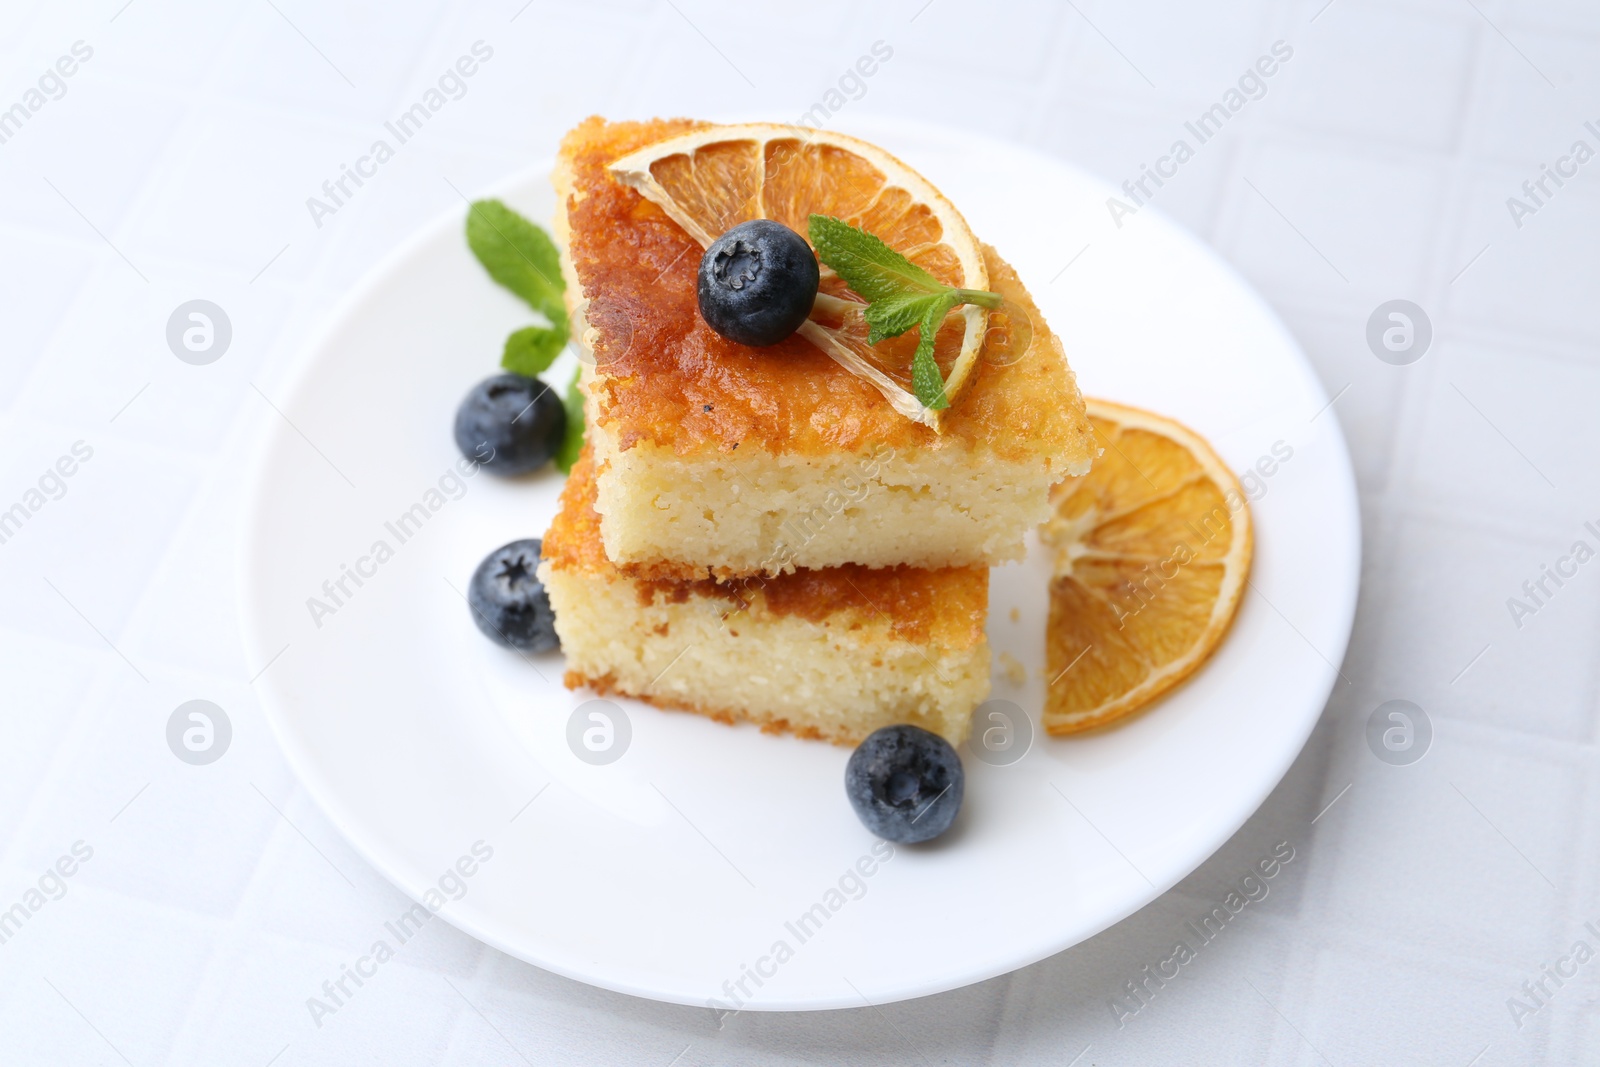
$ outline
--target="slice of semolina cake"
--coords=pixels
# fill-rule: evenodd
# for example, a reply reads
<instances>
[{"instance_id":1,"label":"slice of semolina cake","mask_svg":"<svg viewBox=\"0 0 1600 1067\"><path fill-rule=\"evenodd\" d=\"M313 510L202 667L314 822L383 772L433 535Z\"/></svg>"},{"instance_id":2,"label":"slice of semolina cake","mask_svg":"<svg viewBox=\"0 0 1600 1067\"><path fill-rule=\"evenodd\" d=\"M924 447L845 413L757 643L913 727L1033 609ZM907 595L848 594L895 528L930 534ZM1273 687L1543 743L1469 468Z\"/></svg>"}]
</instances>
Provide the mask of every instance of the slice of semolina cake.
<instances>
[{"instance_id":1,"label":"slice of semolina cake","mask_svg":"<svg viewBox=\"0 0 1600 1067\"><path fill-rule=\"evenodd\" d=\"M568 295L578 336L595 358L586 380L588 434L595 453L601 534L610 559L651 577L724 577L846 565L932 567L987 565L1023 557L1023 534L1049 516L1048 488L1088 469L1094 448L1081 396L1063 351L1013 270L991 248L982 247L989 288L1005 297L1011 319L1031 326L1032 345L1016 352L1010 333L985 346L937 432L899 412L875 385L847 369L799 333L764 349L742 346L713 332L699 314L695 284L702 246L660 208L614 176L607 166L631 151L705 125L681 120L610 124L596 117L566 135L554 177L559 200L555 229L569 276ZM783 180L798 181L793 162Z\"/></svg>"},{"instance_id":2,"label":"slice of semolina cake","mask_svg":"<svg viewBox=\"0 0 1600 1067\"><path fill-rule=\"evenodd\" d=\"M567 664L566 685L617 693L731 722L751 721L764 729L854 745L882 726L911 722L960 745L967 735L971 714L989 691L989 650L985 635L988 571L981 567L935 569L842 567L728 581L648 579L626 574L607 559L594 502L597 487L594 458L586 448L563 491L560 511L545 538L539 576L548 591Z\"/></svg>"}]
</instances>

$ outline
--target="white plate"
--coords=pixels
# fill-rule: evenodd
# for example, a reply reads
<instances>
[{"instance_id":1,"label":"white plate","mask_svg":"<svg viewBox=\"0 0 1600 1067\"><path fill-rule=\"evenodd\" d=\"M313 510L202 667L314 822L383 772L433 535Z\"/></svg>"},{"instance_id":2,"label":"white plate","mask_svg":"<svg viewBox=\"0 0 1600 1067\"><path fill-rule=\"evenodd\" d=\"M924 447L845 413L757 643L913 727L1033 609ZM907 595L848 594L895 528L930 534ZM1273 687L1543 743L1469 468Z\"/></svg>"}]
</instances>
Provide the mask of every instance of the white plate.
<instances>
[{"instance_id":1,"label":"white plate","mask_svg":"<svg viewBox=\"0 0 1600 1067\"><path fill-rule=\"evenodd\" d=\"M966 807L956 828L932 847L902 848L865 878L850 873L875 843L850 810L841 783L848 750L623 702L633 733L626 755L604 767L580 762L566 742L569 714L588 697L562 688L559 655L522 660L479 636L459 593L481 556L509 539L541 535L554 511L559 476L505 483L480 473L403 544L387 527L455 468L450 420L462 394L494 370L504 336L531 319L471 258L457 210L403 245L350 296L280 396L257 470L241 569L250 662L266 665L259 692L287 758L328 816L375 867L418 900L479 840L494 851L440 912L450 923L523 960L588 983L664 1001L782 1010L860 1006L931 994L1007 972L1073 945L1133 912L1186 875L1233 834L1285 773L1321 712L1349 635L1358 581L1359 513L1347 452L1327 399L1298 347L1266 305L1206 247L1147 209L1115 229L1104 204L1113 190L1069 167L1006 144L900 124L859 130L926 173L1017 267L1064 341L1085 392L1170 413L1205 434L1237 471L1293 450L1260 484L1253 584L1226 645L1195 679L1151 711L1109 732L1070 740L1038 736L1020 762L994 767L966 755ZM989 638L1029 667L1028 687L1013 691L997 666L994 694L1036 712L1041 704L1045 568L1040 553L994 572ZM395 550L330 614L314 620L307 603L382 540ZM531 218L549 220L554 199L543 170L507 183L498 192ZM820 903L828 917L803 941L789 925Z\"/></svg>"}]
</instances>

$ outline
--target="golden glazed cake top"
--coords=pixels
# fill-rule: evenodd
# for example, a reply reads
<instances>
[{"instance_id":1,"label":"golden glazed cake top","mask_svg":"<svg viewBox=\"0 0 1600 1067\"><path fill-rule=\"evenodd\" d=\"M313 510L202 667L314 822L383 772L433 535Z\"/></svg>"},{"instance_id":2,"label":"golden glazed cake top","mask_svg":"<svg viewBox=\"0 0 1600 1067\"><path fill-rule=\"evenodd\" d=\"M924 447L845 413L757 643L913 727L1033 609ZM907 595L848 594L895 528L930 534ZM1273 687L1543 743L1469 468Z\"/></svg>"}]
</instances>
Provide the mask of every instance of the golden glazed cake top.
<instances>
[{"instance_id":1,"label":"golden glazed cake top","mask_svg":"<svg viewBox=\"0 0 1600 1067\"><path fill-rule=\"evenodd\" d=\"M599 515L595 511L595 467L590 449L586 445L562 491L559 511L543 540L542 557L554 570L575 572L608 580L634 582L645 605L660 599L680 603L692 596L726 599L731 611L759 603L765 612L778 616L797 616L812 622L855 618L849 627L858 629L863 621L887 620L894 639L932 644L956 651L972 648L984 639L988 591L988 568L980 567L926 569L906 567L870 568L853 564L822 569L802 569L772 578L756 577L719 582L706 579L687 581L653 580L631 577L609 561L601 539Z\"/></svg>"},{"instance_id":2,"label":"golden glazed cake top","mask_svg":"<svg viewBox=\"0 0 1600 1067\"><path fill-rule=\"evenodd\" d=\"M895 412L881 393L797 334L768 348L748 348L722 337L705 324L697 308L697 275L703 249L660 208L611 176L608 165L638 148L709 124L680 120L609 123L595 116L572 130L563 141L554 183L565 204L567 253L588 304L585 317L594 329L597 373L591 384L591 411L625 450L642 440L684 454L754 445L775 453L808 454L863 450L882 443L896 449L964 447L1019 462L1038 455L1058 457L1064 467L1088 461L1092 444L1082 400L1062 350L1016 275L991 248L983 247L992 290L1026 310L1034 325L1034 345L1025 357L1005 365L980 357L971 387L946 414L942 435Z\"/></svg>"}]
</instances>

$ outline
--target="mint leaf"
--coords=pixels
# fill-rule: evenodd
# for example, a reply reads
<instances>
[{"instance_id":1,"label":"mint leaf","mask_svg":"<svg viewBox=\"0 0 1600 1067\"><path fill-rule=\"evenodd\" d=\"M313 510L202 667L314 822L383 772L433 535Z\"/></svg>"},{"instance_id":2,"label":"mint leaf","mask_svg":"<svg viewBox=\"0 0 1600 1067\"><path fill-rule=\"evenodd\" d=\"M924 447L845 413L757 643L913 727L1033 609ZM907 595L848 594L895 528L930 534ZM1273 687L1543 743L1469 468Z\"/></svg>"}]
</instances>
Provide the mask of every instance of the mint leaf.
<instances>
[{"instance_id":1,"label":"mint leaf","mask_svg":"<svg viewBox=\"0 0 1600 1067\"><path fill-rule=\"evenodd\" d=\"M562 296L565 286L560 267L559 254L552 240L545 231L498 200L489 199L472 202L466 225L466 235L469 246L482 265L496 282L524 300L553 324L564 322L566 314Z\"/></svg>"},{"instance_id":2,"label":"mint leaf","mask_svg":"<svg viewBox=\"0 0 1600 1067\"><path fill-rule=\"evenodd\" d=\"M875 344L886 338L899 336L925 319L932 307L941 303L948 309L951 303L946 303L949 290L944 293L925 295L920 294L890 296L870 303L862 314L869 327L869 344Z\"/></svg>"},{"instance_id":3,"label":"mint leaf","mask_svg":"<svg viewBox=\"0 0 1600 1067\"><path fill-rule=\"evenodd\" d=\"M948 304L931 306L928 314L919 325L920 333L919 342L913 358L912 369L913 393L925 408L940 410L948 408L949 404L944 388L942 373L934 358L934 344L936 335L945 315L955 303L952 298Z\"/></svg>"},{"instance_id":4,"label":"mint leaf","mask_svg":"<svg viewBox=\"0 0 1600 1067\"><path fill-rule=\"evenodd\" d=\"M547 370L568 342L568 330L564 316L552 327L530 326L514 332L507 337L501 360L502 369L532 378Z\"/></svg>"},{"instance_id":5,"label":"mint leaf","mask_svg":"<svg viewBox=\"0 0 1600 1067\"><path fill-rule=\"evenodd\" d=\"M936 296L953 291L871 233L829 216L814 214L809 217L809 237L821 260L841 277L851 289L871 302L894 298L906 299L921 296ZM913 323L908 323L898 332L903 332Z\"/></svg>"},{"instance_id":6,"label":"mint leaf","mask_svg":"<svg viewBox=\"0 0 1600 1067\"><path fill-rule=\"evenodd\" d=\"M941 372L932 354L938 328L950 310L962 303L974 303L993 309L1002 302L996 293L947 286L871 233L830 216L814 214L809 217L808 234L821 262L831 268L851 289L869 302L862 314L869 327L868 344L875 344L919 326L920 338L912 363L912 390L924 407L940 410L949 407Z\"/></svg>"},{"instance_id":7,"label":"mint leaf","mask_svg":"<svg viewBox=\"0 0 1600 1067\"><path fill-rule=\"evenodd\" d=\"M581 365L575 368L563 399L563 405L566 416L566 427L563 441L554 458L555 465L564 474L569 474L582 449L585 435L585 420L583 406L583 395L579 385L582 369Z\"/></svg>"}]
</instances>

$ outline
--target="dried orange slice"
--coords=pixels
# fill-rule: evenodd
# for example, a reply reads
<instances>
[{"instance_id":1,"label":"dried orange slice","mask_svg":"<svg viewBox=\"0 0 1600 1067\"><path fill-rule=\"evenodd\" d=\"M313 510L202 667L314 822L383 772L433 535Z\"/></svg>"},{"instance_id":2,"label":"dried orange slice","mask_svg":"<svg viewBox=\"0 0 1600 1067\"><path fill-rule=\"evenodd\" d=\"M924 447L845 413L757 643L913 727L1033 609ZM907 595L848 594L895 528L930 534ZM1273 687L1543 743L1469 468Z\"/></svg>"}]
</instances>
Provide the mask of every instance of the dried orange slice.
<instances>
[{"instance_id":1,"label":"dried orange slice","mask_svg":"<svg viewBox=\"0 0 1600 1067\"><path fill-rule=\"evenodd\" d=\"M1040 531L1055 555L1046 644L1048 683L1043 721L1050 734L1064 734L1106 725L1140 709L1191 675L1218 647L1235 617L1252 560L1253 536L1249 507L1236 477L1202 437L1171 419L1114 403L1088 399L1087 412L1102 452L1087 475L1067 480L1051 491L1055 514Z\"/></svg>"},{"instance_id":2,"label":"dried orange slice","mask_svg":"<svg viewBox=\"0 0 1600 1067\"><path fill-rule=\"evenodd\" d=\"M806 236L811 213L834 216L872 233L947 285L985 291L988 281L981 247L957 209L929 182L892 155L866 142L833 132L775 124L709 126L646 146L610 164L611 174L661 208L704 248L733 226L755 218L771 218ZM911 389L911 360L918 339L915 331L871 345L861 313L866 304L825 266L814 312L799 332L844 367L875 385L902 415L938 430L941 412L923 407ZM936 337L934 356L944 376L946 397L953 405L969 382L985 337L989 312L974 304L950 311Z\"/></svg>"}]
</instances>

